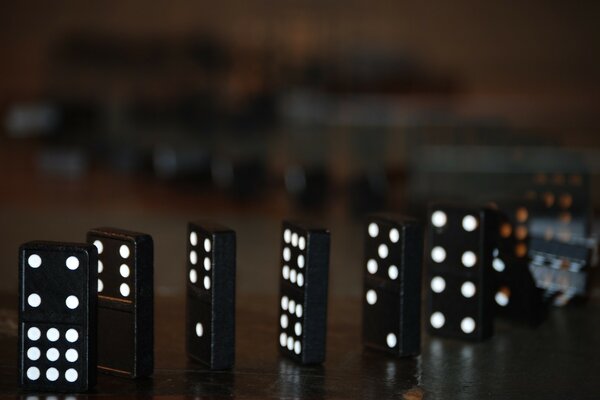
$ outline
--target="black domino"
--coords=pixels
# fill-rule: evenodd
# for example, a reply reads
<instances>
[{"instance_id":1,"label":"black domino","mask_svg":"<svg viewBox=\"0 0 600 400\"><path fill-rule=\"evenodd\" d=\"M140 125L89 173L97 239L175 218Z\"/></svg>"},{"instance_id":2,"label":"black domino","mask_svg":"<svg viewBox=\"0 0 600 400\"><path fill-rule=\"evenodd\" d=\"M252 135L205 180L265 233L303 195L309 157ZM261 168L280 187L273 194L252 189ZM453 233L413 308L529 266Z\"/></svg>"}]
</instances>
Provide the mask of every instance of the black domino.
<instances>
[{"instance_id":1,"label":"black domino","mask_svg":"<svg viewBox=\"0 0 600 400\"><path fill-rule=\"evenodd\" d=\"M87 233L87 242L94 245L98 251L98 368L101 372L133 378L152 376L154 366L153 269L153 241L150 235L113 228L96 228Z\"/></svg>"},{"instance_id":2,"label":"black domino","mask_svg":"<svg viewBox=\"0 0 600 400\"><path fill-rule=\"evenodd\" d=\"M318 227L284 221L282 226L281 247L279 313L279 346L281 354L301 364L314 364L321 363L325 360L328 279L330 238L329 232L325 229Z\"/></svg>"},{"instance_id":3,"label":"black domino","mask_svg":"<svg viewBox=\"0 0 600 400\"><path fill-rule=\"evenodd\" d=\"M528 255L530 241L528 225L529 217L529 208L527 202L517 202L519 203L502 205L498 213L499 223L499 230L498 241L493 253L492 267L495 315L534 326L542 322L545 316L546 308L543 301L543 292L536 286L529 268L530 259Z\"/></svg>"},{"instance_id":4,"label":"black domino","mask_svg":"<svg viewBox=\"0 0 600 400\"><path fill-rule=\"evenodd\" d=\"M433 206L429 213L429 238L428 249L425 255L428 266L428 289L429 295L427 325L431 334L469 340L482 340L491 336L493 332L493 321L491 267L494 248L497 236L497 217L491 209L473 209L451 206Z\"/></svg>"},{"instance_id":5,"label":"black domino","mask_svg":"<svg viewBox=\"0 0 600 400\"><path fill-rule=\"evenodd\" d=\"M385 215L373 215L368 218L365 228L365 250L363 288L363 316L362 339L365 346L390 353L400 357L420 354L420 321L421 271L423 248L423 238L422 227L414 220L401 217Z\"/></svg>"},{"instance_id":6,"label":"black domino","mask_svg":"<svg viewBox=\"0 0 600 400\"><path fill-rule=\"evenodd\" d=\"M21 246L19 252L19 355L18 360L20 385L26 390L68 392L82 392L94 387L96 380L96 282L97 255L95 247L84 244L49 242L30 242Z\"/></svg>"},{"instance_id":7,"label":"black domino","mask_svg":"<svg viewBox=\"0 0 600 400\"><path fill-rule=\"evenodd\" d=\"M190 358L201 362L211 369L219 370L232 368L235 360L235 286L236 264L236 236L233 230L211 222L203 221L189 223L187 239L187 289L186 334L187 352Z\"/></svg>"}]
</instances>

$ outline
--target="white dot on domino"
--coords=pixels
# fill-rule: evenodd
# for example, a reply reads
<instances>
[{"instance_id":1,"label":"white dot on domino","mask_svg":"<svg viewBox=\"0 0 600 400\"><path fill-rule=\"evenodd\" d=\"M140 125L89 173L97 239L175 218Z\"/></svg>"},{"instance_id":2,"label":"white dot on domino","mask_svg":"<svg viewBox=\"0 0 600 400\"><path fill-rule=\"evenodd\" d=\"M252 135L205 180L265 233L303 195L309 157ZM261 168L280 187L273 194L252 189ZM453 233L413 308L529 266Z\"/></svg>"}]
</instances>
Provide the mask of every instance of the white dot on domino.
<instances>
[{"instance_id":1,"label":"white dot on domino","mask_svg":"<svg viewBox=\"0 0 600 400\"><path fill-rule=\"evenodd\" d=\"M102 254L104 247L103 248L103 243L99 240L95 240L93 243L96 248L97 248L98 254Z\"/></svg>"},{"instance_id":2,"label":"white dot on domino","mask_svg":"<svg viewBox=\"0 0 600 400\"><path fill-rule=\"evenodd\" d=\"M69 270L76 270L79 266L79 260L74 256L69 256L66 261L66 265Z\"/></svg>"},{"instance_id":3,"label":"white dot on domino","mask_svg":"<svg viewBox=\"0 0 600 400\"><path fill-rule=\"evenodd\" d=\"M494 258L492 264L493 268L498 272L503 272L505 268L505 264L502 259L498 258Z\"/></svg>"},{"instance_id":4,"label":"white dot on domino","mask_svg":"<svg viewBox=\"0 0 600 400\"><path fill-rule=\"evenodd\" d=\"M192 231L190 234L190 243L192 246L196 246L198 243L198 237L197 233Z\"/></svg>"},{"instance_id":5,"label":"white dot on domino","mask_svg":"<svg viewBox=\"0 0 600 400\"><path fill-rule=\"evenodd\" d=\"M304 285L304 277L302 273L298 273L297 276L297 284L299 287L303 287Z\"/></svg>"},{"instance_id":6,"label":"white dot on domino","mask_svg":"<svg viewBox=\"0 0 600 400\"><path fill-rule=\"evenodd\" d=\"M289 300L287 296L283 296L281 299L281 307L283 310L287 310L288 306L288 304Z\"/></svg>"},{"instance_id":7,"label":"white dot on domino","mask_svg":"<svg viewBox=\"0 0 600 400\"><path fill-rule=\"evenodd\" d=\"M388 346L388 347L393 348L396 346L397 342L397 338L395 334L393 333L389 333L386 338L386 342Z\"/></svg>"},{"instance_id":8,"label":"white dot on domino","mask_svg":"<svg viewBox=\"0 0 600 400\"><path fill-rule=\"evenodd\" d=\"M65 379L69 382L73 383L73 382L77 381L78 377L78 374L76 370L72 368L69 368L65 373Z\"/></svg>"},{"instance_id":9,"label":"white dot on domino","mask_svg":"<svg viewBox=\"0 0 600 400\"><path fill-rule=\"evenodd\" d=\"M287 346L288 350L292 351L294 346L294 340L290 335L287 339Z\"/></svg>"},{"instance_id":10,"label":"white dot on domino","mask_svg":"<svg viewBox=\"0 0 600 400\"><path fill-rule=\"evenodd\" d=\"M432 213L431 218L431 222L434 227L441 228L445 226L447 222L447 216L443 211L437 210Z\"/></svg>"},{"instance_id":11,"label":"white dot on domino","mask_svg":"<svg viewBox=\"0 0 600 400\"><path fill-rule=\"evenodd\" d=\"M302 332L302 324L300 322L296 322L294 327L294 331L296 335L297 336L301 336Z\"/></svg>"},{"instance_id":12,"label":"white dot on domino","mask_svg":"<svg viewBox=\"0 0 600 400\"><path fill-rule=\"evenodd\" d=\"M41 266L42 262L42 260L40 256L36 254L33 254L28 257L28 265L32 268L38 268Z\"/></svg>"},{"instance_id":13,"label":"white dot on domino","mask_svg":"<svg viewBox=\"0 0 600 400\"><path fill-rule=\"evenodd\" d=\"M432 249L431 253L431 257L434 262L438 263L442 263L446 258L446 252L444 248L440 246L437 246Z\"/></svg>"},{"instance_id":14,"label":"white dot on domino","mask_svg":"<svg viewBox=\"0 0 600 400\"><path fill-rule=\"evenodd\" d=\"M68 342L73 343L77 341L79 337L77 330L70 328L65 334L65 338L66 338Z\"/></svg>"},{"instance_id":15,"label":"white dot on domino","mask_svg":"<svg viewBox=\"0 0 600 400\"><path fill-rule=\"evenodd\" d=\"M206 276L204 279L203 284L205 289L208 290L209 290L211 286L211 282L210 277Z\"/></svg>"},{"instance_id":16,"label":"white dot on domino","mask_svg":"<svg viewBox=\"0 0 600 400\"><path fill-rule=\"evenodd\" d=\"M367 303L370 305L374 305L377 301L377 293L372 289L371 289L367 291L366 296Z\"/></svg>"},{"instance_id":17,"label":"white dot on domino","mask_svg":"<svg viewBox=\"0 0 600 400\"><path fill-rule=\"evenodd\" d=\"M130 294L130 288L126 283L122 283L120 286L119 291L120 289L120 294L124 297L128 297Z\"/></svg>"},{"instance_id":18,"label":"white dot on domino","mask_svg":"<svg viewBox=\"0 0 600 400\"><path fill-rule=\"evenodd\" d=\"M379 228L377 224L373 222L369 224L368 229L368 233L370 237L374 238L378 236L379 232Z\"/></svg>"},{"instance_id":19,"label":"white dot on domino","mask_svg":"<svg viewBox=\"0 0 600 400\"><path fill-rule=\"evenodd\" d=\"M470 215L468 215L463 218L462 222L462 226L465 231L470 232L474 231L477 227L478 225L477 220L474 216Z\"/></svg>"},{"instance_id":20,"label":"white dot on domino","mask_svg":"<svg viewBox=\"0 0 600 400\"><path fill-rule=\"evenodd\" d=\"M206 252L210 252L211 250L212 245L210 239L206 238L204 241L204 248Z\"/></svg>"},{"instance_id":21,"label":"white dot on domino","mask_svg":"<svg viewBox=\"0 0 600 400\"><path fill-rule=\"evenodd\" d=\"M121 245L119 249L119 253L121 257L125 259L129 257L130 255L130 250L128 246L126 245Z\"/></svg>"},{"instance_id":22,"label":"white dot on domino","mask_svg":"<svg viewBox=\"0 0 600 400\"><path fill-rule=\"evenodd\" d=\"M288 327L289 323L289 319L287 315L286 314L282 314L280 318L280 324L283 329L285 329Z\"/></svg>"},{"instance_id":23,"label":"white dot on domino","mask_svg":"<svg viewBox=\"0 0 600 400\"><path fill-rule=\"evenodd\" d=\"M300 269L304 268L305 264L305 259L303 255L302 254L298 256L297 261L298 266Z\"/></svg>"},{"instance_id":24,"label":"white dot on domino","mask_svg":"<svg viewBox=\"0 0 600 400\"><path fill-rule=\"evenodd\" d=\"M445 322L445 317L443 313L439 312L435 312L431 315L430 319L430 323L433 328L438 329L442 328L444 326Z\"/></svg>"},{"instance_id":25,"label":"white dot on domino","mask_svg":"<svg viewBox=\"0 0 600 400\"><path fill-rule=\"evenodd\" d=\"M390 240L392 243L396 243L398 242L400 238L400 234L398 230L399 229L393 228L390 231L389 236Z\"/></svg>"},{"instance_id":26,"label":"white dot on domino","mask_svg":"<svg viewBox=\"0 0 600 400\"><path fill-rule=\"evenodd\" d=\"M41 354L39 348L35 347L30 347L27 351L27 358L33 361L37 361L40 358Z\"/></svg>"},{"instance_id":27,"label":"white dot on domino","mask_svg":"<svg viewBox=\"0 0 600 400\"><path fill-rule=\"evenodd\" d=\"M47 339L52 342L53 342L57 341L60 337L60 334L57 328L51 328L47 331L46 335Z\"/></svg>"},{"instance_id":28,"label":"white dot on domino","mask_svg":"<svg viewBox=\"0 0 600 400\"><path fill-rule=\"evenodd\" d=\"M301 352L301 345L300 341L295 341L294 344L294 350L295 354L299 355Z\"/></svg>"},{"instance_id":29,"label":"white dot on domino","mask_svg":"<svg viewBox=\"0 0 600 400\"><path fill-rule=\"evenodd\" d=\"M50 367L46 372L46 378L50 381L55 381L58 379L59 375L59 373L57 369L53 367Z\"/></svg>"},{"instance_id":30,"label":"white dot on domino","mask_svg":"<svg viewBox=\"0 0 600 400\"><path fill-rule=\"evenodd\" d=\"M376 261L377 260L371 259L367 261L367 269L370 274L374 274L376 273L378 269L378 265Z\"/></svg>"},{"instance_id":31,"label":"white dot on domino","mask_svg":"<svg viewBox=\"0 0 600 400\"><path fill-rule=\"evenodd\" d=\"M509 301L509 297L502 291L498 291L495 295L495 302L502 307L504 307L508 305Z\"/></svg>"},{"instance_id":32,"label":"white dot on domino","mask_svg":"<svg viewBox=\"0 0 600 400\"><path fill-rule=\"evenodd\" d=\"M70 362L74 362L77 361L78 357L78 353L76 349L71 349L73 348L66 350L65 356L66 360Z\"/></svg>"},{"instance_id":33,"label":"white dot on domino","mask_svg":"<svg viewBox=\"0 0 600 400\"><path fill-rule=\"evenodd\" d=\"M291 252L289 248L287 247L286 246L283 250L283 258L286 262L290 261L291 257Z\"/></svg>"},{"instance_id":34,"label":"white dot on domino","mask_svg":"<svg viewBox=\"0 0 600 400\"><path fill-rule=\"evenodd\" d=\"M128 265L124 264L123 263L120 267L119 271L121 276L124 278L125 278L129 277L130 273L130 269L129 269Z\"/></svg>"},{"instance_id":35,"label":"white dot on domino","mask_svg":"<svg viewBox=\"0 0 600 400\"><path fill-rule=\"evenodd\" d=\"M203 262L204 268L206 271L210 271L211 267L211 261L209 257L205 257Z\"/></svg>"},{"instance_id":36,"label":"white dot on domino","mask_svg":"<svg viewBox=\"0 0 600 400\"><path fill-rule=\"evenodd\" d=\"M388 256L389 252L387 245L383 244L381 244L378 248L378 254L380 258L384 259Z\"/></svg>"},{"instance_id":37,"label":"white dot on domino","mask_svg":"<svg viewBox=\"0 0 600 400\"><path fill-rule=\"evenodd\" d=\"M299 240L298 246L300 250L304 250L306 247L306 239L304 237L300 237Z\"/></svg>"},{"instance_id":38,"label":"white dot on domino","mask_svg":"<svg viewBox=\"0 0 600 400\"><path fill-rule=\"evenodd\" d=\"M474 296L476 292L476 288L474 284L469 281L467 281L462 284L461 289L461 294L466 298L470 298Z\"/></svg>"},{"instance_id":39,"label":"white dot on domino","mask_svg":"<svg viewBox=\"0 0 600 400\"><path fill-rule=\"evenodd\" d=\"M196 265L198 259L197 252L193 250L190 252L189 258L190 262L192 265Z\"/></svg>"},{"instance_id":40,"label":"white dot on domino","mask_svg":"<svg viewBox=\"0 0 600 400\"><path fill-rule=\"evenodd\" d=\"M287 336L285 332L282 332L280 335L279 340L280 338L280 343L281 347L285 347L287 342Z\"/></svg>"},{"instance_id":41,"label":"white dot on domino","mask_svg":"<svg viewBox=\"0 0 600 400\"><path fill-rule=\"evenodd\" d=\"M27 370L27 378L30 380L34 381L40 378L40 370L36 367L29 367Z\"/></svg>"},{"instance_id":42,"label":"white dot on domino","mask_svg":"<svg viewBox=\"0 0 600 400\"><path fill-rule=\"evenodd\" d=\"M30 306L35 308L40 306L41 302L41 298L37 293L33 293L28 296L27 301L29 305Z\"/></svg>"},{"instance_id":43,"label":"white dot on domino","mask_svg":"<svg viewBox=\"0 0 600 400\"><path fill-rule=\"evenodd\" d=\"M290 243L291 239L291 233L290 229L285 229L283 236L285 244L286 243Z\"/></svg>"},{"instance_id":44,"label":"white dot on domino","mask_svg":"<svg viewBox=\"0 0 600 400\"><path fill-rule=\"evenodd\" d=\"M198 337L202 337L203 335L203 325L201 323L197 323L195 327L196 336Z\"/></svg>"},{"instance_id":45,"label":"white dot on domino","mask_svg":"<svg viewBox=\"0 0 600 400\"><path fill-rule=\"evenodd\" d=\"M399 275L399 271L397 267L395 265L391 265L388 269L388 277L389 275L390 279L395 280L397 279Z\"/></svg>"},{"instance_id":46,"label":"white dot on domino","mask_svg":"<svg viewBox=\"0 0 600 400\"><path fill-rule=\"evenodd\" d=\"M189 279L191 283L195 284L197 281L197 271L195 269L191 269L189 273Z\"/></svg>"},{"instance_id":47,"label":"white dot on domino","mask_svg":"<svg viewBox=\"0 0 600 400\"><path fill-rule=\"evenodd\" d=\"M30 327L27 332L27 336L30 340L35 341L37 341L41 336L41 332L39 328L35 327Z\"/></svg>"},{"instance_id":48,"label":"white dot on domino","mask_svg":"<svg viewBox=\"0 0 600 400\"><path fill-rule=\"evenodd\" d=\"M79 303L79 301L77 297L73 295L71 295L67 297L65 301L66 306L70 309L75 309L78 307Z\"/></svg>"},{"instance_id":49,"label":"white dot on domino","mask_svg":"<svg viewBox=\"0 0 600 400\"><path fill-rule=\"evenodd\" d=\"M58 359L60 355L59 351L55 348L49 348L46 353L46 357L49 361L53 362L57 360L59 360Z\"/></svg>"},{"instance_id":50,"label":"white dot on domino","mask_svg":"<svg viewBox=\"0 0 600 400\"><path fill-rule=\"evenodd\" d=\"M477 258L475 254L471 251L467 251L465 252L464 252L461 258L461 260L464 266L468 268L472 267L476 264Z\"/></svg>"},{"instance_id":51,"label":"white dot on domino","mask_svg":"<svg viewBox=\"0 0 600 400\"><path fill-rule=\"evenodd\" d=\"M476 328L476 324L472 317L467 317L462 320L460 325L461 329L464 333L468 334L472 333L475 329Z\"/></svg>"},{"instance_id":52,"label":"white dot on domino","mask_svg":"<svg viewBox=\"0 0 600 400\"><path fill-rule=\"evenodd\" d=\"M293 233L291 239L291 243L293 247L297 247L298 245L298 235L297 233Z\"/></svg>"},{"instance_id":53,"label":"white dot on domino","mask_svg":"<svg viewBox=\"0 0 600 400\"><path fill-rule=\"evenodd\" d=\"M431 283L430 285L433 292L437 293L441 293L445 290L446 284L445 279L440 276L436 276L432 278Z\"/></svg>"},{"instance_id":54,"label":"white dot on domino","mask_svg":"<svg viewBox=\"0 0 600 400\"><path fill-rule=\"evenodd\" d=\"M297 317L301 318L303 314L303 308L301 304L297 304L295 308L296 313Z\"/></svg>"},{"instance_id":55,"label":"white dot on domino","mask_svg":"<svg viewBox=\"0 0 600 400\"><path fill-rule=\"evenodd\" d=\"M290 276L290 271L289 267L290 266L284 265L282 269L282 275L285 280L288 280Z\"/></svg>"}]
</instances>

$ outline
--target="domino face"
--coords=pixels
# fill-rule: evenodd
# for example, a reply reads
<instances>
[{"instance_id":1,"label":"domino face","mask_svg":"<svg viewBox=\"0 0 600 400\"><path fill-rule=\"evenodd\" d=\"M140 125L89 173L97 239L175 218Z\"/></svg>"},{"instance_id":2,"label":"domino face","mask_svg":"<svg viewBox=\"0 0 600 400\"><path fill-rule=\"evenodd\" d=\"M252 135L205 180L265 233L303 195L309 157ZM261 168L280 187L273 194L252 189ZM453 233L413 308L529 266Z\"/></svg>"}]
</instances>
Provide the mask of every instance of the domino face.
<instances>
[{"instance_id":1,"label":"domino face","mask_svg":"<svg viewBox=\"0 0 600 400\"><path fill-rule=\"evenodd\" d=\"M529 225L532 236L565 242L569 242L575 239L588 237L591 229L591 217L592 209L590 201L590 177L586 174L548 174L540 173L533 176L533 185L525 196L534 204L530 207L531 214Z\"/></svg>"},{"instance_id":2,"label":"domino face","mask_svg":"<svg viewBox=\"0 0 600 400\"><path fill-rule=\"evenodd\" d=\"M281 354L301 364L309 364L322 363L325 358L325 348L329 257L330 237L329 232L325 229L284 221L282 227L282 249L280 274L279 319L279 346Z\"/></svg>"},{"instance_id":3,"label":"domino face","mask_svg":"<svg viewBox=\"0 0 600 400\"><path fill-rule=\"evenodd\" d=\"M154 356L153 291L153 241L150 235L113 228L96 228L87 233L87 242L97 248L98 254L98 369L106 373L133 378L149 376L153 373Z\"/></svg>"},{"instance_id":4,"label":"domino face","mask_svg":"<svg viewBox=\"0 0 600 400\"><path fill-rule=\"evenodd\" d=\"M67 392L79 392L86 391L94 386L96 381L96 277L97 253L95 247L81 244L50 242L30 242L20 246L19 255L19 379L21 387L28 390Z\"/></svg>"},{"instance_id":5,"label":"domino face","mask_svg":"<svg viewBox=\"0 0 600 400\"><path fill-rule=\"evenodd\" d=\"M188 357L203 363L212 369L228 369L233 367L235 356L235 285L236 263L236 236L233 230L208 221L189 223L187 239L187 297L186 336Z\"/></svg>"},{"instance_id":6,"label":"domino face","mask_svg":"<svg viewBox=\"0 0 600 400\"><path fill-rule=\"evenodd\" d=\"M421 269L423 249L423 239L422 228L416 221L404 218L381 215L375 215L368 218L365 230L365 245L363 307L363 342L365 346L388 352L397 356L407 356L420 354L420 319Z\"/></svg>"},{"instance_id":7,"label":"domino face","mask_svg":"<svg viewBox=\"0 0 600 400\"><path fill-rule=\"evenodd\" d=\"M587 263L585 253L587 248L591 244L588 240L591 231L592 211L590 199L590 176L586 174L549 174L541 173L534 176L534 187L525 195L533 204L529 226L531 241L529 252L531 259L529 267L537 287L544 290L544 296L557 306L567 305L572 298L586 295L588 282L588 272L585 267ZM573 252L582 255L568 254Z\"/></svg>"},{"instance_id":8,"label":"domino face","mask_svg":"<svg viewBox=\"0 0 600 400\"><path fill-rule=\"evenodd\" d=\"M431 334L470 340L482 340L492 335L493 325L492 305L491 271L492 256L497 235L497 220L494 212L486 209L479 210L450 206L433 206L429 213L429 245L426 254L429 269L428 276L429 295L428 326Z\"/></svg>"},{"instance_id":9,"label":"domino face","mask_svg":"<svg viewBox=\"0 0 600 400\"><path fill-rule=\"evenodd\" d=\"M496 315L509 319L534 325L538 325L543 319L545 315L545 309L542 299L542 293L535 285L532 275L529 270L529 258L528 253L530 242L528 226L529 214L529 208L527 204L519 202L518 204L503 206L498 214L499 222L499 233L497 245L493 252L492 268L493 272L494 308Z\"/></svg>"}]
</instances>

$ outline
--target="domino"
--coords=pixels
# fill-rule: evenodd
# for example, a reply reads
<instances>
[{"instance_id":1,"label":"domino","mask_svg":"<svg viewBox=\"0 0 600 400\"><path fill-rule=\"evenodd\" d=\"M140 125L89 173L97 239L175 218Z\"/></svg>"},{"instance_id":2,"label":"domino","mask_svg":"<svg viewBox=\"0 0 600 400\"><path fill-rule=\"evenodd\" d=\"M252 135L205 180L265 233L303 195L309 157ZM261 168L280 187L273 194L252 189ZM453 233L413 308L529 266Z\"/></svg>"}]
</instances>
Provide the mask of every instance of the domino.
<instances>
[{"instance_id":1,"label":"domino","mask_svg":"<svg viewBox=\"0 0 600 400\"><path fill-rule=\"evenodd\" d=\"M531 242L529 253L531 260L529 267L537 287L544 290L544 298L552 300L553 305L558 306L566 305L575 297L586 297L589 276L586 266L589 261L589 249L594 247L593 240L590 240L592 207L590 201L590 178L588 174L574 174L568 175L560 173L550 174L535 174L533 188L525 194L536 206L532 207L529 227Z\"/></svg>"},{"instance_id":2,"label":"domino","mask_svg":"<svg viewBox=\"0 0 600 400\"><path fill-rule=\"evenodd\" d=\"M588 291L589 281L589 269L591 254L591 250L587 241L580 241L568 243L540 238L532 238L529 252L531 259L529 268L534 277L537 287L545 291L545 297L551 298L554 306L563 306L567 304L575 297L585 297Z\"/></svg>"},{"instance_id":3,"label":"domino","mask_svg":"<svg viewBox=\"0 0 600 400\"><path fill-rule=\"evenodd\" d=\"M92 388L96 381L96 283L97 253L95 247L81 244L36 241L23 244L19 250L19 292L18 365L20 386L26 390L62 392L83 392Z\"/></svg>"},{"instance_id":4,"label":"domino","mask_svg":"<svg viewBox=\"0 0 600 400\"><path fill-rule=\"evenodd\" d=\"M328 281L330 234L326 229L307 225L284 221L282 225L282 250L280 274L279 319L279 348L282 355L301 364L316 364L321 363L325 360Z\"/></svg>"},{"instance_id":5,"label":"domino","mask_svg":"<svg viewBox=\"0 0 600 400\"><path fill-rule=\"evenodd\" d=\"M555 240L566 242L588 237L591 231L591 219L592 209L590 201L590 178L588 174L568 174L556 173L552 174L540 173L533 176L533 185L524 196L534 204L530 207L529 229L533 237L542 237L548 240Z\"/></svg>"},{"instance_id":6,"label":"domino","mask_svg":"<svg viewBox=\"0 0 600 400\"><path fill-rule=\"evenodd\" d=\"M420 351L420 330L421 270L423 251L423 235L422 228L416 220L384 215L373 215L368 218L365 230L365 244L362 341L364 346L387 352L399 357L417 355Z\"/></svg>"},{"instance_id":7,"label":"domino","mask_svg":"<svg viewBox=\"0 0 600 400\"><path fill-rule=\"evenodd\" d=\"M428 313L428 327L431 334L467 340L481 341L491 336L493 331L492 293L490 268L497 235L497 218L494 212L488 209L471 209L453 206L433 206L429 213L429 241L427 254L429 296Z\"/></svg>"},{"instance_id":8,"label":"domino","mask_svg":"<svg viewBox=\"0 0 600 400\"><path fill-rule=\"evenodd\" d=\"M214 371L233 368L235 357L235 286L236 264L236 235L232 229L207 221L189 223L187 241L187 290L186 333L187 353L190 358L206 365Z\"/></svg>"},{"instance_id":9,"label":"domino","mask_svg":"<svg viewBox=\"0 0 600 400\"><path fill-rule=\"evenodd\" d=\"M133 378L152 376L154 366L153 255L153 241L150 235L113 228L96 228L87 232L87 242L98 250L98 369L102 372L119 376Z\"/></svg>"},{"instance_id":10,"label":"domino","mask_svg":"<svg viewBox=\"0 0 600 400\"><path fill-rule=\"evenodd\" d=\"M494 309L497 316L535 326L542 322L545 316L545 309L542 291L536 287L533 277L529 269L530 259L528 255L530 240L528 227L529 215L529 206L525 201L510 205L503 206L498 214L499 222L498 242L494 250L492 263L494 288Z\"/></svg>"}]
</instances>

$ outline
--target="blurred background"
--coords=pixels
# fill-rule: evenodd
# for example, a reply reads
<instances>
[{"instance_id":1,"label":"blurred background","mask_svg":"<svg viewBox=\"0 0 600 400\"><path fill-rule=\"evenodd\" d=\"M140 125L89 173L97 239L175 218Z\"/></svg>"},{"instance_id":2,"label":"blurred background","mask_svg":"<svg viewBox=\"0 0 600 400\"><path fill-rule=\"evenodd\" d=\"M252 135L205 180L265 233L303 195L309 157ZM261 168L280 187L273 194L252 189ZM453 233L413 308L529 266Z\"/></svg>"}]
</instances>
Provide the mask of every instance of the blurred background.
<instances>
[{"instance_id":1,"label":"blurred background","mask_svg":"<svg viewBox=\"0 0 600 400\"><path fill-rule=\"evenodd\" d=\"M159 294L177 293L185 283L172 268L183 268L185 255L185 222L198 217L216 218L238 229L241 290L260 291L261 278L277 272L279 220L289 216L322 220L334 233L332 267L355 274L356 285L334 284L334 294L360 294L361 222L365 213L385 210L423 217L430 201L478 203L533 200L532 232L547 239L579 244L593 252L596 228L591 215L600 208L599 180L600 166L600 46L598 22L600 3L546 1L481 3L471 0L447 2L305 1L144 2L135 0L114 2L4 2L0 7L0 264L7 274L0 290L16 292L17 245L31 239L80 240L93 225L111 225L150 232L156 241ZM549 229L548 223L568 225L568 229Z\"/></svg>"}]
</instances>

